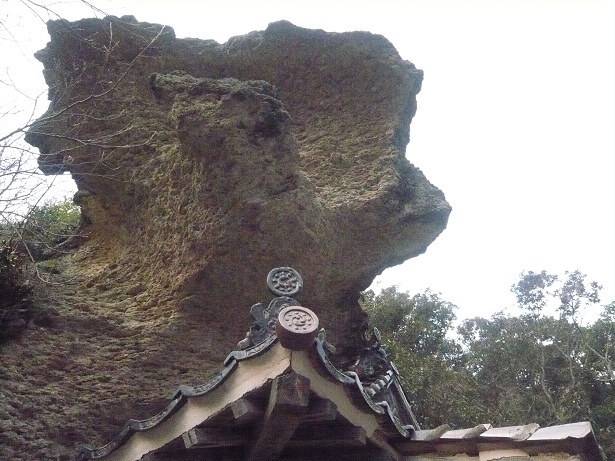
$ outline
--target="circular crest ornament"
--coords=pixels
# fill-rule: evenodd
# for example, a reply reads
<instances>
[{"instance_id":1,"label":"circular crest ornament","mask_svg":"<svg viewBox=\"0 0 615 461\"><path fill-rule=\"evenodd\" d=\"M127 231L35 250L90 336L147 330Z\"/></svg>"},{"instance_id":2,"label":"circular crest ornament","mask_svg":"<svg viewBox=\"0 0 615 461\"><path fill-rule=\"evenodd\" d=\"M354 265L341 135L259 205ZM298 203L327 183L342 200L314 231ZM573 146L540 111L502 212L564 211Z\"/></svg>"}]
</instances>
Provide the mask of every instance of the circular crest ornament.
<instances>
[{"instance_id":1,"label":"circular crest ornament","mask_svg":"<svg viewBox=\"0 0 615 461\"><path fill-rule=\"evenodd\" d=\"M278 338L283 347L292 350L304 350L310 347L317 335L319 324L318 318L314 312L302 306L288 306L281 310L278 316L275 329Z\"/></svg>"},{"instance_id":2,"label":"circular crest ornament","mask_svg":"<svg viewBox=\"0 0 615 461\"><path fill-rule=\"evenodd\" d=\"M301 275L294 269L290 267L279 267L281 268L276 268L270 271L267 277L267 285L271 292L278 296L285 296L290 297L295 296L300 292L303 287L303 281Z\"/></svg>"}]
</instances>

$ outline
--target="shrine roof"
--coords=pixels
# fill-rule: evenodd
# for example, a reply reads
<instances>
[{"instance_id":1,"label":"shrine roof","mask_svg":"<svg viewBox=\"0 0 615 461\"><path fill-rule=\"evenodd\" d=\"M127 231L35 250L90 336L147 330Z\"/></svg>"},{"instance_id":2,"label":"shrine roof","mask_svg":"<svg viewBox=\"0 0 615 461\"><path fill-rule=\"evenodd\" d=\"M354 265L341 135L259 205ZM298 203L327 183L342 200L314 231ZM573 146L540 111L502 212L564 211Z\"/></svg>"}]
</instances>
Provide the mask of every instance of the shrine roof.
<instances>
[{"instance_id":1,"label":"shrine roof","mask_svg":"<svg viewBox=\"0 0 615 461\"><path fill-rule=\"evenodd\" d=\"M254 324L245 338L225 360L219 372L206 382L196 386L182 385L174 392L167 406L157 414L145 420L129 420L110 442L98 448L83 447L76 456L77 461L96 459L107 461L227 459L232 460L280 459L297 460L402 460L429 453L436 454L477 456L483 452L508 450L514 456L548 452L561 452L580 456L584 460L600 460L599 450L589 423L585 422L542 428L535 424L500 428L482 424L469 429L452 430L447 425L431 430L421 430L403 390L397 370L381 347L378 332L373 329L365 339L365 346L352 365L341 368L335 359L335 348L329 344L314 312L300 305L294 298L303 286L301 276L291 268L279 268L270 272L267 280L270 289L276 296L267 307L259 303L251 307Z\"/></svg>"}]
</instances>

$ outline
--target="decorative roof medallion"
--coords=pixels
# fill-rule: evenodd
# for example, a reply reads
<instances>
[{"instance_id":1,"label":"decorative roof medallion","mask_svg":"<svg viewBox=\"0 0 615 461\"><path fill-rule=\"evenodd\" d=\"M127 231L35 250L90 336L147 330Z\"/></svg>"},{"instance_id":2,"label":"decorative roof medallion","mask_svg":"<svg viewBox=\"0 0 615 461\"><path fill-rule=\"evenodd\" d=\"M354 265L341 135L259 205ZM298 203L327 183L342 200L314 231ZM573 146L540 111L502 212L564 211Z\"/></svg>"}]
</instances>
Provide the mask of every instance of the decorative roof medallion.
<instances>
[{"instance_id":1,"label":"decorative roof medallion","mask_svg":"<svg viewBox=\"0 0 615 461\"><path fill-rule=\"evenodd\" d=\"M295 269L288 267L279 267L281 268L276 268L270 271L267 277L267 284L270 290L273 293L279 296L284 296L293 297L300 293L303 287L303 281L301 276Z\"/></svg>"},{"instance_id":2,"label":"decorative roof medallion","mask_svg":"<svg viewBox=\"0 0 615 461\"><path fill-rule=\"evenodd\" d=\"M318 318L314 312L302 306L287 306L279 312L275 330L279 341L286 348L292 350L304 350L310 347L317 335L319 324Z\"/></svg>"},{"instance_id":3,"label":"decorative roof medallion","mask_svg":"<svg viewBox=\"0 0 615 461\"><path fill-rule=\"evenodd\" d=\"M280 311L285 308L291 306L301 306L293 297L298 295L303 287L303 281L301 276L295 269L288 267L280 267L270 271L267 277L267 286L272 293L278 296L272 300L266 308L262 303L254 304L249 311L254 319L254 323L247 334L245 339L239 342L237 346L240 350L244 350L254 346L262 342L269 336L275 333L275 327Z\"/></svg>"}]
</instances>

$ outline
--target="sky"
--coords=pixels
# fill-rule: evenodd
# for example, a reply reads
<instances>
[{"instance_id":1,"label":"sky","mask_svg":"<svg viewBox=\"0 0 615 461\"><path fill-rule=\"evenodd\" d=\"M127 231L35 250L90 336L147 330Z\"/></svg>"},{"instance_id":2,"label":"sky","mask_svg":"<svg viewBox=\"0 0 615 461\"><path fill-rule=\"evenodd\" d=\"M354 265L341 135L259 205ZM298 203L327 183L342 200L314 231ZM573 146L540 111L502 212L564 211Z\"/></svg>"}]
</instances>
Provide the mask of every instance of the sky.
<instances>
[{"instance_id":1,"label":"sky","mask_svg":"<svg viewBox=\"0 0 615 461\"><path fill-rule=\"evenodd\" d=\"M615 300L615 1L574 0L475 0L283 1L91 0L100 9L115 15L133 14L138 20L171 25L179 36L226 41L231 37L266 28L270 22L285 19L299 26L335 32L363 30L384 35L394 44L401 56L423 70L425 75L406 155L442 191L453 208L447 228L423 254L385 272L373 282L376 289L392 285L413 293L429 288L459 307L458 317L487 316L513 306L515 300L509 290L522 271L547 271L559 274L578 269L604 286L602 300L605 304ZM48 41L44 24L16 0L0 1L0 18L8 18L20 49L1 44L2 65L26 95L45 92L40 66L30 55ZM64 17L72 20L93 15L80 1L54 1L47 4ZM55 191L64 196L71 182L66 176ZM48 104L43 100L38 104L41 111Z\"/></svg>"}]
</instances>

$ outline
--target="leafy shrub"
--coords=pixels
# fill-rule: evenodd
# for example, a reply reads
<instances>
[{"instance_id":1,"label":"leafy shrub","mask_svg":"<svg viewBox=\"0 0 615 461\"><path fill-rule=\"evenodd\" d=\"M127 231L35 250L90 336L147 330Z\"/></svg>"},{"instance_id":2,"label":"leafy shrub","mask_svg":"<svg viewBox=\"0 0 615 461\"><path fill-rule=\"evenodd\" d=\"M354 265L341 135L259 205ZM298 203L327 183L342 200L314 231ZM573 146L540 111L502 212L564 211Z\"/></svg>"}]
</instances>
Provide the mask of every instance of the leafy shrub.
<instances>
[{"instance_id":1,"label":"leafy shrub","mask_svg":"<svg viewBox=\"0 0 615 461\"><path fill-rule=\"evenodd\" d=\"M17 335L25 325L25 317L31 305L29 297L32 290L29 284L26 273L26 256L24 252L20 250L19 245L13 241L4 241L0 243L0 340L5 337Z\"/></svg>"},{"instance_id":2,"label":"leafy shrub","mask_svg":"<svg viewBox=\"0 0 615 461\"><path fill-rule=\"evenodd\" d=\"M0 244L0 304L16 299L22 296L24 288L24 271L25 255L21 252L13 241L6 241Z\"/></svg>"},{"instance_id":3,"label":"leafy shrub","mask_svg":"<svg viewBox=\"0 0 615 461\"><path fill-rule=\"evenodd\" d=\"M76 233L81 221L81 213L80 208L67 199L57 202L49 201L42 205L33 207L29 212L26 218L21 225L23 229L22 238L36 259L41 259L46 250L48 250L64 242Z\"/></svg>"},{"instance_id":4,"label":"leafy shrub","mask_svg":"<svg viewBox=\"0 0 615 461\"><path fill-rule=\"evenodd\" d=\"M44 323L46 318L45 313L37 310L31 298L32 288L28 279L28 262L45 260L57 253L54 249L76 234L81 221L80 208L65 198L61 201L48 201L42 205L33 207L22 220L6 220L0 224L0 340L15 336L26 327L29 322ZM39 274L39 266L36 273Z\"/></svg>"}]
</instances>

